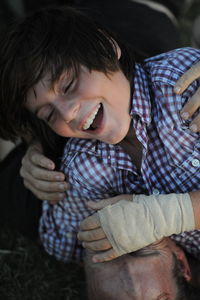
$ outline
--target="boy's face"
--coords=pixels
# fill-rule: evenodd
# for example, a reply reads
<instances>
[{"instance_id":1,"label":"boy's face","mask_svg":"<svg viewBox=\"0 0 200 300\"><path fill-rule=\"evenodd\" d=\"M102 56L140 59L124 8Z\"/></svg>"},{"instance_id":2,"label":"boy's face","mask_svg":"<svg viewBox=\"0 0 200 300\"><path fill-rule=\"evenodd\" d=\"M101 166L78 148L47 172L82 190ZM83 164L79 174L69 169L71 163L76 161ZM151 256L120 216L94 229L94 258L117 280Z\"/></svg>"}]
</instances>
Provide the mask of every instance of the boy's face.
<instances>
[{"instance_id":1,"label":"boy's face","mask_svg":"<svg viewBox=\"0 0 200 300\"><path fill-rule=\"evenodd\" d=\"M67 137L72 137L88 139L96 139L111 144L115 144L121 141L127 134L130 124L131 119L129 114L130 98L130 84L122 72L119 71L106 75L102 72L94 71L89 72L85 67L81 67L78 78L71 83L67 72L61 75L60 79L52 86L48 75L33 88L29 91L26 106L29 110L36 114L38 118L45 120L53 130L59 135Z\"/></svg>"}]
</instances>

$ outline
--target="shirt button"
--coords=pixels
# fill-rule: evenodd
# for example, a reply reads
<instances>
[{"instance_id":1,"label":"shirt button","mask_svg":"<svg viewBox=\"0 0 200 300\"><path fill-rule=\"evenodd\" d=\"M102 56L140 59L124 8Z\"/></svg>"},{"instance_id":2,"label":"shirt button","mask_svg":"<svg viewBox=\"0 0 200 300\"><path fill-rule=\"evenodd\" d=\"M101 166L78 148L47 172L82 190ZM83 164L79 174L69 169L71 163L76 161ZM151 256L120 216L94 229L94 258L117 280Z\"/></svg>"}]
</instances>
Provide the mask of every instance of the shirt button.
<instances>
[{"instance_id":1,"label":"shirt button","mask_svg":"<svg viewBox=\"0 0 200 300\"><path fill-rule=\"evenodd\" d=\"M153 189L153 195L159 195L160 193L158 189Z\"/></svg>"},{"instance_id":2,"label":"shirt button","mask_svg":"<svg viewBox=\"0 0 200 300\"><path fill-rule=\"evenodd\" d=\"M200 165L200 161L197 159L193 159L192 161L192 165L195 167L199 167Z\"/></svg>"}]
</instances>

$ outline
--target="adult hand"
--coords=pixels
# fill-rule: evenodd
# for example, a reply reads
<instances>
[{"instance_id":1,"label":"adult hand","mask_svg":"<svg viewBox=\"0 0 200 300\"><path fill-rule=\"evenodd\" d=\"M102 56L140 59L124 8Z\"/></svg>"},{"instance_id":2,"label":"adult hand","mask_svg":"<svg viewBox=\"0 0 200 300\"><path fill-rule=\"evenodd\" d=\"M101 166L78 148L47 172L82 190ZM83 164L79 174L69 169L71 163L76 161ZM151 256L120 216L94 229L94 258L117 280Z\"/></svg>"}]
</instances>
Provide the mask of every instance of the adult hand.
<instances>
[{"instance_id":1,"label":"adult hand","mask_svg":"<svg viewBox=\"0 0 200 300\"><path fill-rule=\"evenodd\" d=\"M69 185L64 181L66 176L61 172L54 171L55 165L53 161L45 157L42 152L42 147L37 143L34 144L30 145L22 161L22 165L20 170L20 174L23 178L25 187L29 189L38 199L43 200L48 200L51 204L55 204L61 200L65 198L65 192Z\"/></svg>"},{"instance_id":2,"label":"adult hand","mask_svg":"<svg viewBox=\"0 0 200 300\"><path fill-rule=\"evenodd\" d=\"M190 68L187 72L183 74L177 82L174 89L177 94L182 94L189 85L195 80L199 78L200 78L200 62L198 62ZM200 109L200 87L199 87L196 92L191 98L185 105L181 111L181 117L185 120L189 119L196 112L199 107ZM190 125L190 127L191 131L195 132L199 132L200 130L200 114L198 114L193 120Z\"/></svg>"},{"instance_id":3,"label":"adult hand","mask_svg":"<svg viewBox=\"0 0 200 300\"><path fill-rule=\"evenodd\" d=\"M80 227L81 231L78 234L78 239L83 241L83 247L99 253L97 255L93 254L92 261L95 262L104 261L108 261L118 257L119 256L112 247L103 230L100 223L99 217L97 213L96 213L88 217L81 222ZM105 207L116 203L122 199L132 201L133 195L124 194L120 195L110 198L101 200L97 202L90 201L86 202L88 207L95 210L99 210ZM102 251L101 253L98 251Z\"/></svg>"},{"instance_id":4,"label":"adult hand","mask_svg":"<svg viewBox=\"0 0 200 300\"><path fill-rule=\"evenodd\" d=\"M99 251L93 257L93 262L101 262L110 260L124 254L139 250L159 240L164 237L195 229L194 213L192 203L189 194L174 194L154 196L153 194L149 196L143 195L137 195L131 196L132 201L122 200L112 205L109 205L100 210L96 214L85 219L81 224L81 232L79 232L78 237L81 241L84 241L83 246L94 251Z\"/></svg>"}]
</instances>

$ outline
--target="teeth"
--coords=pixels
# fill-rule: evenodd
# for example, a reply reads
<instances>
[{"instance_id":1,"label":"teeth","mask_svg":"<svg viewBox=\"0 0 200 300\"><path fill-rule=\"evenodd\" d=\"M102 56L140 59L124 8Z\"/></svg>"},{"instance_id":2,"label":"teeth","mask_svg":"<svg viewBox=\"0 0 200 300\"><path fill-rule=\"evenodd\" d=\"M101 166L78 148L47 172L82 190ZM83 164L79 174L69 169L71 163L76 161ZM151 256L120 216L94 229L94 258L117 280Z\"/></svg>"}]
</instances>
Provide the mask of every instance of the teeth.
<instances>
[{"instance_id":1,"label":"teeth","mask_svg":"<svg viewBox=\"0 0 200 300\"><path fill-rule=\"evenodd\" d=\"M97 107L97 108L88 118L83 126L83 129L86 130L90 127L94 120L96 115L97 114L100 107L101 107L100 103Z\"/></svg>"}]
</instances>

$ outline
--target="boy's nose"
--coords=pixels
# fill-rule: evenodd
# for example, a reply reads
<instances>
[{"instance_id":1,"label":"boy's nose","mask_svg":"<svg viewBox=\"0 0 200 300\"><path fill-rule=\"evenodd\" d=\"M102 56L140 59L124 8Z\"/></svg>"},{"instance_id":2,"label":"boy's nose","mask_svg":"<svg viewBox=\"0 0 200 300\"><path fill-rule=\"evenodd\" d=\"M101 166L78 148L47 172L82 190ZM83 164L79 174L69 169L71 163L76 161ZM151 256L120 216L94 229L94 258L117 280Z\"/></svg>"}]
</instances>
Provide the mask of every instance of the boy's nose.
<instances>
[{"instance_id":1,"label":"boy's nose","mask_svg":"<svg viewBox=\"0 0 200 300\"><path fill-rule=\"evenodd\" d=\"M76 102L72 103L71 104L69 100L69 102L65 100L64 103L60 104L58 109L59 109L60 114L63 120L67 123L68 123L73 120L76 119L78 113L80 108L80 104Z\"/></svg>"}]
</instances>

